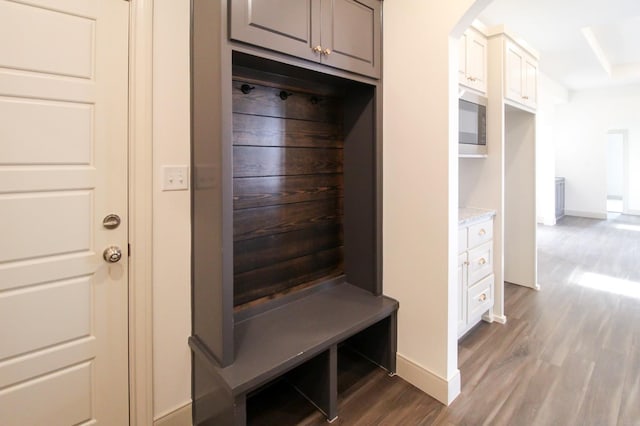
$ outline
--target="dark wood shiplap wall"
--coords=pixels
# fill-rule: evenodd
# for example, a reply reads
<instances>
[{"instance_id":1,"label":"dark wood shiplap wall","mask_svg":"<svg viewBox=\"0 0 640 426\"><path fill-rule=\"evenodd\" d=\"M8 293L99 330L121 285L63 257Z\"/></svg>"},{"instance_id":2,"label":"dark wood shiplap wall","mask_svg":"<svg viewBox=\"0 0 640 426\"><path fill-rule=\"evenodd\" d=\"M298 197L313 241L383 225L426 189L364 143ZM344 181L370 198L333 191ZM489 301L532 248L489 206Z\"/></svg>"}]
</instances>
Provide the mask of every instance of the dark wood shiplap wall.
<instances>
[{"instance_id":1,"label":"dark wood shiplap wall","mask_svg":"<svg viewBox=\"0 0 640 426\"><path fill-rule=\"evenodd\" d=\"M343 102L339 97L329 96L251 83L239 79L233 81L233 182L234 204L234 306L240 305L266 298L272 298L313 282L343 274L344 269L343 204ZM241 91L243 83L253 88L246 94ZM284 101L280 96L282 89L289 95Z\"/></svg>"}]
</instances>

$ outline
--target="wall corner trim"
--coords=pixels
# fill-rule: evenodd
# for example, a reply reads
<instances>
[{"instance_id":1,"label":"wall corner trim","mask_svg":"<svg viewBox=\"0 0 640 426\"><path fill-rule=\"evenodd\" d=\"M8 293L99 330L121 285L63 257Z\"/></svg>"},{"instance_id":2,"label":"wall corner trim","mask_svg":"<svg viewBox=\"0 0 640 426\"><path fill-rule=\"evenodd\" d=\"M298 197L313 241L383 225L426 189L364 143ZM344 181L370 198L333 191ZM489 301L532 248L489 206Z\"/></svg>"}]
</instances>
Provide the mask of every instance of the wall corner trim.
<instances>
[{"instance_id":1,"label":"wall corner trim","mask_svg":"<svg viewBox=\"0 0 640 426\"><path fill-rule=\"evenodd\" d=\"M190 401L189 403L170 412L157 419L154 419L153 426L192 426L192 404Z\"/></svg>"},{"instance_id":2,"label":"wall corner trim","mask_svg":"<svg viewBox=\"0 0 640 426\"><path fill-rule=\"evenodd\" d=\"M129 227L129 243L133 249L129 263L129 388L130 425L150 425L153 418L153 301L152 212L153 208L152 191L153 184L152 163L152 76L153 0L132 0L130 6L129 75L130 79L129 98L129 203L128 209Z\"/></svg>"},{"instance_id":3,"label":"wall corner trim","mask_svg":"<svg viewBox=\"0 0 640 426\"><path fill-rule=\"evenodd\" d=\"M397 354L397 374L402 378L442 403L446 405L450 405L460 393L461 387L461 381L459 369L455 373L449 380L445 379L414 362L400 354Z\"/></svg>"}]
</instances>

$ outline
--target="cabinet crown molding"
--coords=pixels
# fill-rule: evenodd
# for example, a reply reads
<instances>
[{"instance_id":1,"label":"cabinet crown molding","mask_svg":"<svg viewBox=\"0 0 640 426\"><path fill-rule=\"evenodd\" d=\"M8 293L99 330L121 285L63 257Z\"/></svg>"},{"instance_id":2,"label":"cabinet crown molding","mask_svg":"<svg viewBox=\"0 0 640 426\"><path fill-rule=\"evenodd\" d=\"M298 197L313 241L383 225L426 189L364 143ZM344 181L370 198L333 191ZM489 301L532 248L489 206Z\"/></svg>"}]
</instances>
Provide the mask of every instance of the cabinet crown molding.
<instances>
[{"instance_id":1,"label":"cabinet crown molding","mask_svg":"<svg viewBox=\"0 0 640 426\"><path fill-rule=\"evenodd\" d=\"M485 35L489 38L501 36L505 36L506 37L519 46L538 61L540 58L540 53L525 40L518 35L514 32L509 29L504 25L499 25L488 28Z\"/></svg>"}]
</instances>

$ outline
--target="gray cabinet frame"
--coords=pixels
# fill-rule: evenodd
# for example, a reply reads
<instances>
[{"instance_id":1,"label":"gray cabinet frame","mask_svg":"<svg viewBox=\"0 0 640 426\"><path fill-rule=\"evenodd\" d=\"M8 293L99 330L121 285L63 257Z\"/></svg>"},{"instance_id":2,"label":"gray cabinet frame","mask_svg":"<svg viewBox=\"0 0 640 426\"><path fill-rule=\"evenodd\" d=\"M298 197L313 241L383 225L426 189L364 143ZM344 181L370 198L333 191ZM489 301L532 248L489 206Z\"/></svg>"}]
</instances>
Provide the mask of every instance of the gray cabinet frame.
<instances>
[{"instance_id":1,"label":"gray cabinet frame","mask_svg":"<svg viewBox=\"0 0 640 426\"><path fill-rule=\"evenodd\" d=\"M192 350L192 389L194 404L194 424L209 424L209 419L218 418L212 424L245 424L246 395L266 380L287 373L304 364L322 366L324 390L308 384L319 381L302 367L292 380L322 407L328 417L335 415L335 352L337 345L348 341L371 359L391 372L395 372L397 302L382 295L382 81L275 51L240 43L230 39L229 5L237 1L192 0L191 68L192 128L192 334L188 342ZM347 276L352 277L352 283L330 283L309 294L300 294L277 303L289 303L293 312L297 301L326 305L333 294L337 301L351 297L357 309L345 309L344 322L332 328L323 342L312 343L313 349L289 364L267 366L260 378L250 375L241 380L230 379L225 372L245 371L237 361L239 355L246 355L240 341L239 324L252 321L251 317L234 315L233 298L233 216L232 83L234 59L239 56L256 58L256 69L277 74L285 71L296 77L309 78L310 72L324 83L335 80L354 83L349 102L364 115L345 116L351 130L345 140L347 155L353 157L356 165L344 177L352 183L345 191L346 205L345 222L353 223L344 233L351 243L345 258ZM364 206L368 212L363 221L356 212ZM256 313L256 317L264 317L271 305ZM367 156L358 155L364 145L369 151ZM381 58L379 39L374 57ZM361 191L358 186L362 181L369 182ZM379 0L365 0L377 5L379 14ZM358 251L366 252L366 257L359 256Z\"/></svg>"}]
</instances>

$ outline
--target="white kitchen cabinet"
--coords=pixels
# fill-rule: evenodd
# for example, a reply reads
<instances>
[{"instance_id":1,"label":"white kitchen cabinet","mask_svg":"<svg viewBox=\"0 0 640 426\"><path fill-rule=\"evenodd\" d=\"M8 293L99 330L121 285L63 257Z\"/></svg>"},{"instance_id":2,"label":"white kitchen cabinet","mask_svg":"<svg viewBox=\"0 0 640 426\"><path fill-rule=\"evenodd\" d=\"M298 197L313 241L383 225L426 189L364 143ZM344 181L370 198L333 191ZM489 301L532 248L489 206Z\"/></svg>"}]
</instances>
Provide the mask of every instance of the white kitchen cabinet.
<instances>
[{"instance_id":1,"label":"white kitchen cabinet","mask_svg":"<svg viewBox=\"0 0 640 426\"><path fill-rule=\"evenodd\" d=\"M459 83L464 86L475 90L486 95L487 89L487 38L473 27L469 27L460 39L459 50Z\"/></svg>"},{"instance_id":2,"label":"white kitchen cabinet","mask_svg":"<svg viewBox=\"0 0 640 426\"><path fill-rule=\"evenodd\" d=\"M523 48L508 38L505 38L505 97L507 99L535 110L537 106L537 82L538 64L536 59Z\"/></svg>"},{"instance_id":3,"label":"white kitchen cabinet","mask_svg":"<svg viewBox=\"0 0 640 426\"><path fill-rule=\"evenodd\" d=\"M477 220L472 219L461 225L459 229L459 247L458 280L459 297L458 304L458 338L466 333L482 319L492 309L494 300L493 245L493 218L491 214L487 220L486 215Z\"/></svg>"}]
</instances>

